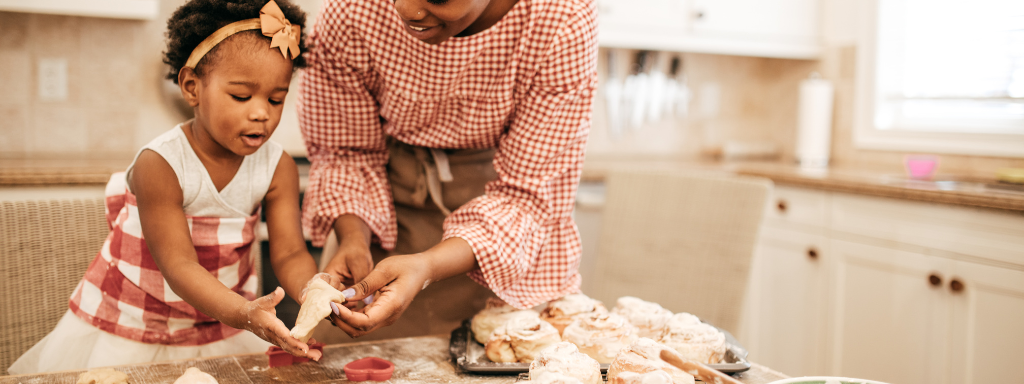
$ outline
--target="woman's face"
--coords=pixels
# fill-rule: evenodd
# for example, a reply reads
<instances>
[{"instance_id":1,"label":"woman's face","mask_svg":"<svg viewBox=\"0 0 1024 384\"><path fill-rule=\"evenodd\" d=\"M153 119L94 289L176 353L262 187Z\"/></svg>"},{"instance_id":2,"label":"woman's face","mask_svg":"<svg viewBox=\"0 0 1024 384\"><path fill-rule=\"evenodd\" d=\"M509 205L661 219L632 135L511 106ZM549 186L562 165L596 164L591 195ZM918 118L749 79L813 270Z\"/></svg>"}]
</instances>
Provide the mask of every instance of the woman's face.
<instances>
[{"instance_id":1,"label":"woman's face","mask_svg":"<svg viewBox=\"0 0 1024 384\"><path fill-rule=\"evenodd\" d=\"M406 31L415 37L429 44L439 44L463 32L478 19L490 4L492 0L394 0L395 8L405 24Z\"/></svg>"}]
</instances>

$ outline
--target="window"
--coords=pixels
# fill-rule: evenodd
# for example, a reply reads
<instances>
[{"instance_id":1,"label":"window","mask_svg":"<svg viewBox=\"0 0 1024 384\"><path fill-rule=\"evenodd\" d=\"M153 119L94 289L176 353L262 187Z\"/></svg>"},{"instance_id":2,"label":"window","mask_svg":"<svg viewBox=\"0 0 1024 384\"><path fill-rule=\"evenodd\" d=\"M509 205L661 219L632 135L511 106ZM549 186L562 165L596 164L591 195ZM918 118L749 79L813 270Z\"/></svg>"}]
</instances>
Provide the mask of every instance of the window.
<instances>
[{"instance_id":1,"label":"window","mask_svg":"<svg viewBox=\"0 0 1024 384\"><path fill-rule=\"evenodd\" d=\"M862 43L858 124L856 140L859 146L886 149L1024 157L1024 0L877 0L872 12L874 24Z\"/></svg>"}]
</instances>

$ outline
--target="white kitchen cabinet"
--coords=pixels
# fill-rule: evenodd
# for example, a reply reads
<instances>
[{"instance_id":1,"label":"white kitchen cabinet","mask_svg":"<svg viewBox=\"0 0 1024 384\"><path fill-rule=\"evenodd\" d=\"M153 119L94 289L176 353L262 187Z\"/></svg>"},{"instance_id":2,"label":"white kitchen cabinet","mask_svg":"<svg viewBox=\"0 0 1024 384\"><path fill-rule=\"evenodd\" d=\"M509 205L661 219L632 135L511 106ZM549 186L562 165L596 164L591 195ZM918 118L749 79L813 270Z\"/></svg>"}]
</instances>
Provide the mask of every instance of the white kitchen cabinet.
<instances>
[{"instance_id":1,"label":"white kitchen cabinet","mask_svg":"<svg viewBox=\"0 0 1024 384\"><path fill-rule=\"evenodd\" d=\"M53 14L77 16L149 20L157 16L159 8L159 0L90 0L86 1L78 0L0 0L0 11Z\"/></svg>"},{"instance_id":2,"label":"white kitchen cabinet","mask_svg":"<svg viewBox=\"0 0 1024 384\"><path fill-rule=\"evenodd\" d=\"M1014 370L1024 353L1024 216L1018 213L815 190L778 185L766 218L752 282L757 289L753 290L748 327L753 329L751 358L791 375L830 375L865 378L894 383L979 383L1020 381ZM818 258L797 255L814 247Z\"/></svg>"},{"instance_id":3,"label":"white kitchen cabinet","mask_svg":"<svg viewBox=\"0 0 1024 384\"><path fill-rule=\"evenodd\" d=\"M599 44L605 47L689 52L800 59L815 59L820 55L819 22L819 0L599 0Z\"/></svg>"}]
</instances>

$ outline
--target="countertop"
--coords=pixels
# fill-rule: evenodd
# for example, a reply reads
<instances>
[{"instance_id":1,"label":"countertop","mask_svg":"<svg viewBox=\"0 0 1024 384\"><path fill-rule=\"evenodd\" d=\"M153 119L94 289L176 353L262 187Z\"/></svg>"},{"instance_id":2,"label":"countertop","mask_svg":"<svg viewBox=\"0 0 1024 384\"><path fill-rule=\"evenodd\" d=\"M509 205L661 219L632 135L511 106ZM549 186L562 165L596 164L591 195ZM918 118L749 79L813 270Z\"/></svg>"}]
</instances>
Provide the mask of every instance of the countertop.
<instances>
[{"instance_id":1,"label":"countertop","mask_svg":"<svg viewBox=\"0 0 1024 384\"><path fill-rule=\"evenodd\" d=\"M128 375L132 384L171 383L188 368L194 366L216 377L221 384L240 383L268 383L277 382L300 383L346 383L343 366L349 362L368 356L380 357L395 362L396 368L390 383L453 383L510 384L517 381L517 375L475 375L461 372L452 364L448 350L449 335L438 335L326 346L321 362L308 362L285 367L269 368L267 357L263 354L251 354L114 367ZM37 383L75 383L79 374L85 371L66 371L57 373L0 377L0 384ZM785 378L785 375L754 363L751 369L734 377L746 384L762 384Z\"/></svg>"},{"instance_id":2,"label":"countertop","mask_svg":"<svg viewBox=\"0 0 1024 384\"><path fill-rule=\"evenodd\" d=\"M587 158L582 175L582 181L602 181L613 170L639 170L643 169L724 172L768 178L781 185L790 185L823 190L929 202L1024 212L1024 187L1000 183L994 180L974 175L936 175L932 181L909 180L899 173L879 170L835 167L821 170L806 170L794 165L775 162L726 162L709 160L642 158ZM104 185L112 173L125 170L132 159L80 160L22 160L0 159L0 187L29 186ZM308 172L308 165L300 161L300 173ZM305 186L304 176L300 183Z\"/></svg>"}]
</instances>

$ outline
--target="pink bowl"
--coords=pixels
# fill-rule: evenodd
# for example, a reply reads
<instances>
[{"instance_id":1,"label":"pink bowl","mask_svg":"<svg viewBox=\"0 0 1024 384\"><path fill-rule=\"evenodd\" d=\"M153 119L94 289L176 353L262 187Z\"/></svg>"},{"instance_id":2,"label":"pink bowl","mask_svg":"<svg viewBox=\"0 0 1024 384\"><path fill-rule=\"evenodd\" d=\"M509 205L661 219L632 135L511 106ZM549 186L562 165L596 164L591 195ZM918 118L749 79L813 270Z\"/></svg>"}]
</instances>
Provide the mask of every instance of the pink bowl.
<instances>
[{"instance_id":1,"label":"pink bowl","mask_svg":"<svg viewBox=\"0 0 1024 384\"><path fill-rule=\"evenodd\" d=\"M362 359L356 360L349 363L344 366L344 371L348 381L362 381L366 380L381 381L385 381L391 378L395 367L393 363L387 360L375 357L367 357Z\"/></svg>"},{"instance_id":2,"label":"pink bowl","mask_svg":"<svg viewBox=\"0 0 1024 384\"><path fill-rule=\"evenodd\" d=\"M905 166L910 178L915 179L922 180L931 178L938 164L938 157L929 155L907 155L904 160Z\"/></svg>"}]
</instances>

